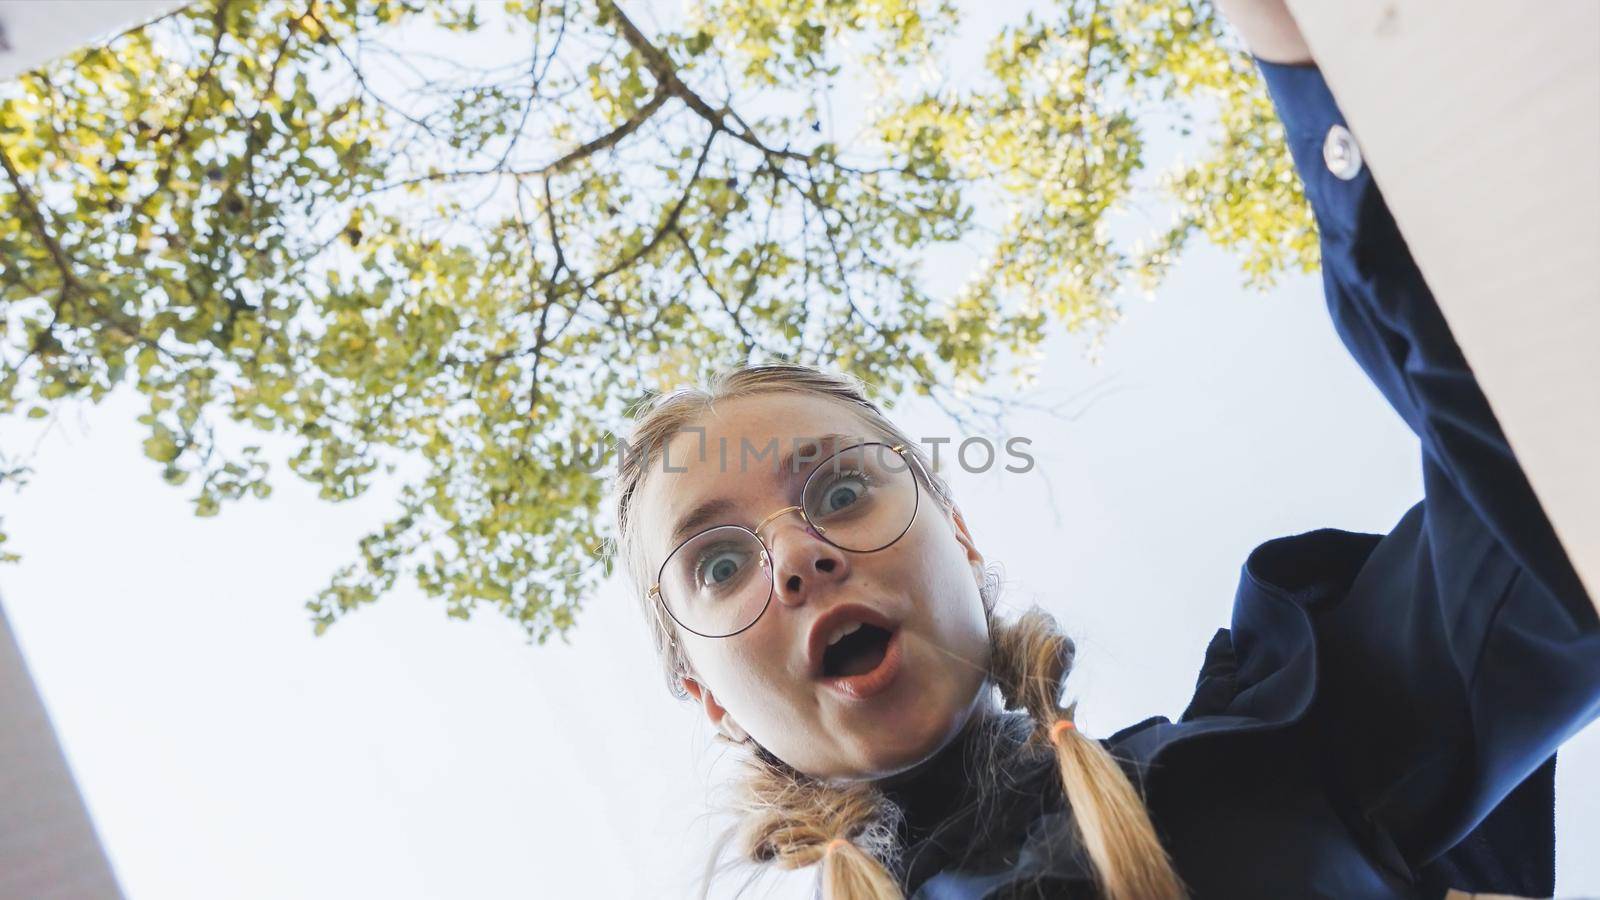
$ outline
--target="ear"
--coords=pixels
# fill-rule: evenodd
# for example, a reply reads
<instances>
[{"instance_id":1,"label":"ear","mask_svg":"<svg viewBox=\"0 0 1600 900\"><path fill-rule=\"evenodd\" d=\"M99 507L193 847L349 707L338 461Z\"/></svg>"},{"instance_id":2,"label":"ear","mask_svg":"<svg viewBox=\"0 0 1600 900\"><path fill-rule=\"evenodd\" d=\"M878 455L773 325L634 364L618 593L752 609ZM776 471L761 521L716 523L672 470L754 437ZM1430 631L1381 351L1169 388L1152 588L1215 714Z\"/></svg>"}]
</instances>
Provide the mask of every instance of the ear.
<instances>
[{"instance_id":1,"label":"ear","mask_svg":"<svg viewBox=\"0 0 1600 900\"><path fill-rule=\"evenodd\" d=\"M702 705L710 724L730 740L740 744L748 739L748 733L738 725L724 707L719 704L711 691L689 676L682 676L682 683L687 693Z\"/></svg>"},{"instance_id":2,"label":"ear","mask_svg":"<svg viewBox=\"0 0 1600 900\"><path fill-rule=\"evenodd\" d=\"M965 550L969 562L974 569L980 588L984 579L984 558L981 552L977 549L976 544L959 509L952 506L949 511L949 516L955 537Z\"/></svg>"}]
</instances>

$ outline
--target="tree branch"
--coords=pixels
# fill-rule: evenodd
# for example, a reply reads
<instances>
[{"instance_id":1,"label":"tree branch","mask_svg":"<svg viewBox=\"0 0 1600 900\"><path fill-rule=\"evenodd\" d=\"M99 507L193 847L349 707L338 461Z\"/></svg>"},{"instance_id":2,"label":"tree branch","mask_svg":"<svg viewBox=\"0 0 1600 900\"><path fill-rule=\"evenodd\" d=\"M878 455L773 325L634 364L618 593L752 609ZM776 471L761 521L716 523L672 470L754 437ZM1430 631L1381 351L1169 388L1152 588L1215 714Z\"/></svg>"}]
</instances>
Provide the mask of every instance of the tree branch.
<instances>
[{"instance_id":1,"label":"tree branch","mask_svg":"<svg viewBox=\"0 0 1600 900\"><path fill-rule=\"evenodd\" d=\"M400 180L379 186L367 192L366 196L415 184L499 175L517 178L545 178L562 173L581 161L616 145L643 126L672 96L664 91L658 91L617 128L586 143L550 163L535 169L506 169L499 165L490 168L447 172L435 172Z\"/></svg>"},{"instance_id":2,"label":"tree branch","mask_svg":"<svg viewBox=\"0 0 1600 900\"><path fill-rule=\"evenodd\" d=\"M221 54L220 45L226 33L226 14L231 0L219 0L212 21L214 30L213 41L204 69L195 82L194 90L190 93L183 113L176 126L173 139L151 191L139 205L140 208L166 189L175 166L175 158L178 150L186 140L188 128L201 92L210 78Z\"/></svg>"},{"instance_id":3,"label":"tree branch","mask_svg":"<svg viewBox=\"0 0 1600 900\"><path fill-rule=\"evenodd\" d=\"M715 284L703 267L692 245L680 229L673 227L672 232L685 249L692 267L701 280L716 298L740 334L747 356L753 354L757 346L756 340L746 327L726 296Z\"/></svg>"},{"instance_id":4,"label":"tree branch","mask_svg":"<svg viewBox=\"0 0 1600 900\"><path fill-rule=\"evenodd\" d=\"M626 120L620 126L608 133L592 140L542 168L526 172L514 171L508 174L520 176L543 177L560 173L578 162L615 145L633 133L654 115L669 98L668 92L658 90Z\"/></svg>"},{"instance_id":5,"label":"tree branch","mask_svg":"<svg viewBox=\"0 0 1600 900\"><path fill-rule=\"evenodd\" d=\"M655 46L621 10L613 0L598 0L603 20L612 17L617 23L625 41L643 60L660 87L670 95L678 98L717 131L724 131L767 156L807 162L811 156L784 149L772 148L763 143L743 121L729 111L719 111L684 84L677 74L676 67L663 51ZM731 116L739 125L738 129L730 128L727 120Z\"/></svg>"},{"instance_id":6,"label":"tree branch","mask_svg":"<svg viewBox=\"0 0 1600 900\"><path fill-rule=\"evenodd\" d=\"M624 256L611 266L594 276L587 284L587 289L592 289L619 272L631 266L652 252L669 231L676 227L677 222L693 191L714 142L720 130L712 127L705 141L685 189L660 225L645 244L635 252Z\"/></svg>"},{"instance_id":7,"label":"tree branch","mask_svg":"<svg viewBox=\"0 0 1600 900\"><path fill-rule=\"evenodd\" d=\"M64 306L72 295L87 297L89 293L72 270L73 259L55 238L41 210L4 147L0 143L0 165L17 194L18 200L35 234L46 249L62 277L62 285L52 309L52 320L35 340L34 344L12 370L17 372L43 345L44 339L53 332ZM161 347L158 340L145 337L135 323L128 321L126 314L113 308L99 310L105 317L105 322L135 343L151 347L159 353L175 361L180 358Z\"/></svg>"},{"instance_id":8,"label":"tree branch","mask_svg":"<svg viewBox=\"0 0 1600 900\"><path fill-rule=\"evenodd\" d=\"M3 145L0 145L0 163L17 194L18 201L35 233L48 252L62 276L61 300L65 300L70 291L81 291L81 287L72 270L70 259L51 233L43 214Z\"/></svg>"}]
</instances>

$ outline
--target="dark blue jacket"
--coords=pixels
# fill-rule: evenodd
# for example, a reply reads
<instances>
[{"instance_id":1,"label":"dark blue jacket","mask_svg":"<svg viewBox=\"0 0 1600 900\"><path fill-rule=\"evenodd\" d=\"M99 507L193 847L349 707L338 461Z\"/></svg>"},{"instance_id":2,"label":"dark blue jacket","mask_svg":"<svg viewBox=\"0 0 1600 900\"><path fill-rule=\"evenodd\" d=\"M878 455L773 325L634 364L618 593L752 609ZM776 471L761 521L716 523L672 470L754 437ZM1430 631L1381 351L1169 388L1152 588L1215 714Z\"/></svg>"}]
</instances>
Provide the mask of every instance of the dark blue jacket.
<instances>
[{"instance_id":1,"label":"dark blue jacket","mask_svg":"<svg viewBox=\"0 0 1600 900\"><path fill-rule=\"evenodd\" d=\"M1176 723L1157 716L1103 741L1141 785L1159 834L1195 898L1440 898L1448 888L1549 897L1554 887L1553 783L1556 748L1600 714L1600 621L1405 245L1370 173L1347 154L1324 157L1325 142L1348 138L1341 115L1317 67L1259 63L1319 225L1327 305L1344 344L1420 440L1425 495L1385 536L1326 529L1266 541L1243 564L1230 628L1218 630L1208 648L1193 700ZM890 794L906 808L905 853L896 868L916 900L1094 896L1093 882L1047 759L1013 765L1001 790L978 797L962 791L969 764L958 742ZM1029 726L1014 713L1003 727L1019 742Z\"/></svg>"}]
</instances>

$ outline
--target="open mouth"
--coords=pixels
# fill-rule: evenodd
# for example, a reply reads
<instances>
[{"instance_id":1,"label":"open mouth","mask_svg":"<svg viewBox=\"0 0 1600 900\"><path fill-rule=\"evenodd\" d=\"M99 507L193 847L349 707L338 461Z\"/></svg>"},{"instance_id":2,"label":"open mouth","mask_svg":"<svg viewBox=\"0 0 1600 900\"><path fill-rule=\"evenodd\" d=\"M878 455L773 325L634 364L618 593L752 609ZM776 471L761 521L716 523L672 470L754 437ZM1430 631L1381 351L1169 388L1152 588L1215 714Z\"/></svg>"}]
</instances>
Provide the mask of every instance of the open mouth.
<instances>
[{"instance_id":1,"label":"open mouth","mask_svg":"<svg viewBox=\"0 0 1600 900\"><path fill-rule=\"evenodd\" d=\"M867 623L861 623L857 628L828 647L823 656L823 676L828 678L847 677L862 675L877 669L885 659L892 634L889 630Z\"/></svg>"}]
</instances>

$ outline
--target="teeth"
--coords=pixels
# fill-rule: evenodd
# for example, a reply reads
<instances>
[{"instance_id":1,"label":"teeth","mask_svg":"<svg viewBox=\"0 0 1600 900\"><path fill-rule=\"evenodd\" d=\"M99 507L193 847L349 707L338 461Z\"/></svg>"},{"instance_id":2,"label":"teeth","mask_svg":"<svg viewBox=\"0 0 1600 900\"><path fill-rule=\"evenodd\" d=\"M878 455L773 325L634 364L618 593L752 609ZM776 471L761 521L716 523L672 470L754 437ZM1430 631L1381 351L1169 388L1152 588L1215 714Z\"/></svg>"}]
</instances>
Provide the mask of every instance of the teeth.
<instances>
[{"instance_id":1,"label":"teeth","mask_svg":"<svg viewBox=\"0 0 1600 900\"><path fill-rule=\"evenodd\" d=\"M832 646L844 637L849 635L860 629L863 623L859 622L839 626L830 636L827 642L827 646Z\"/></svg>"}]
</instances>

